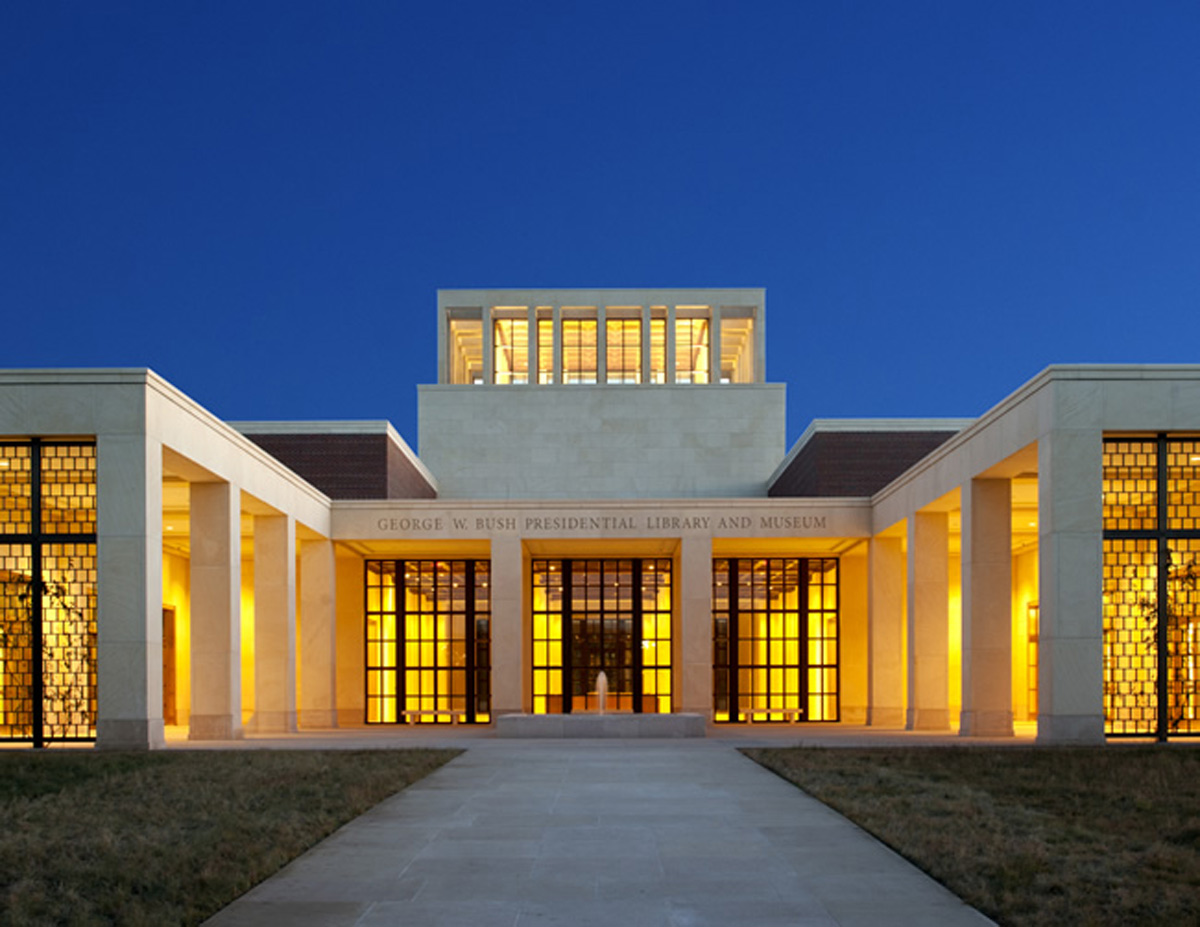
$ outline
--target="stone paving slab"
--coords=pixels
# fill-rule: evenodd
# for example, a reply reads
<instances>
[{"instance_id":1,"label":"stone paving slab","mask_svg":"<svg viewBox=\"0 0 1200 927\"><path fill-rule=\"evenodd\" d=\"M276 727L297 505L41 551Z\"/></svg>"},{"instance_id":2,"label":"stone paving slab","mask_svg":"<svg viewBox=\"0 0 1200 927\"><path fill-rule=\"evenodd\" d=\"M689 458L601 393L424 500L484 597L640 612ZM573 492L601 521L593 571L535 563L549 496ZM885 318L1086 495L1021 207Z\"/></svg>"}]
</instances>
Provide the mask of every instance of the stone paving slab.
<instances>
[{"instance_id":1,"label":"stone paving slab","mask_svg":"<svg viewBox=\"0 0 1200 927\"><path fill-rule=\"evenodd\" d=\"M462 743L467 751L435 773L356 819L210 919L211 927L254 927L285 924L337 927L403 924L409 927L533 927L608 925L659 927L923 925L984 925L992 922L856 826L736 751L732 743L711 740L481 740Z\"/></svg>"}]
</instances>

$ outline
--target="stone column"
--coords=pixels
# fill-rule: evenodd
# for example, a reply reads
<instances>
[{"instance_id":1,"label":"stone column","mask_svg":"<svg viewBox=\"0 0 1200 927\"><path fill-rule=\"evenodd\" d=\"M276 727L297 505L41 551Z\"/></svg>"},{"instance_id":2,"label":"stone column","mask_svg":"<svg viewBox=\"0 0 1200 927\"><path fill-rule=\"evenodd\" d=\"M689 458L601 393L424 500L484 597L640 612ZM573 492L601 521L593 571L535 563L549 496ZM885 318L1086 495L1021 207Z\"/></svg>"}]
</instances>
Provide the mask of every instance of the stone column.
<instances>
[{"instance_id":1,"label":"stone column","mask_svg":"<svg viewBox=\"0 0 1200 927\"><path fill-rule=\"evenodd\" d=\"M1006 479L976 479L964 488L962 508L963 643L961 736L1011 736L1013 731L1011 675L1012 669L1011 482Z\"/></svg>"},{"instance_id":2,"label":"stone column","mask_svg":"<svg viewBox=\"0 0 1200 927\"><path fill-rule=\"evenodd\" d=\"M1103 509L1102 505L1103 445L1100 430L1053 431L1039 440L1039 618L1038 741L1048 743L1100 743L1104 741L1103 666Z\"/></svg>"},{"instance_id":3,"label":"stone column","mask_svg":"<svg viewBox=\"0 0 1200 927\"><path fill-rule=\"evenodd\" d=\"M665 359L664 383L669 384L675 384L676 354L676 305L669 305L667 312L666 326L664 342Z\"/></svg>"},{"instance_id":4,"label":"stone column","mask_svg":"<svg viewBox=\"0 0 1200 927\"><path fill-rule=\"evenodd\" d=\"M190 484L191 576L191 708L189 738L193 740L226 740L242 736L241 710L240 592L241 576L240 549L240 490L229 482Z\"/></svg>"},{"instance_id":5,"label":"stone column","mask_svg":"<svg viewBox=\"0 0 1200 927\"><path fill-rule=\"evenodd\" d=\"M941 512L917 512L908 518L908 621L908 703L906 727L911 730L948 730L950 726L948 665L949 655L949 615L948 514Z\"/></svg>"},{"instance_id":6,"label":"stone column","mask_svg":"<svg viewBox=\"0 0 1200 927\"><path fill-rule=\"evenodd\" d=\"M653 382L651 369L652 357L651 345L652 341L652 310L650 305L642 306L641 325L641 356L642 360L641 383L646 384Z\"/></svg>"},{"instance_id":7,"label":"stone column","mask_svg":"<svg viewBox=\"0 0 1200 927\"><path fill-rule=\"evenodd\" d=\"M869 655L867 724L875 726L899 727L905 723L904 593L904 557L900 538L878 536L870 539L868 545L869 600L868 607L868 645Z\"/></svg>"},{"instance_id":8,"label":"stone column","mask_svg":"<svg viewBox=\"0 0 1200 927\"><path fill-rule=\"evenodd\" d=\"M675 681L673 703L678 711L701 714L710 721L713 713L712 618L712 540L706 536L685 536L681 539L679 576L676 581L679 594L680 617L675 625L677 629L674 650Z\"/></svg>"},{"instance_id":9,"label":"stone column","mask_svg":"<svg viewBox=\"0 0 1200 927\"><path fill-rule=\"evenodd\" d=\"M296 607L295 520L286 515L254 516L255 688L254 730L258 732L291 732L296 730Z\"/></svg>"},{"instance_id":10,"label":"stone column","mask_svg":"<svg viewBox=\"0 0 1200 927\"><path fill-rule=\"evenodd\" d=\"M551 383L555 385L562 385L563 347L562 322L562 306L557 304L552 307L552 370Z\"/></svg>"},{"instance_id":11,"label":"stone column","mask_svg":"<svg viewBox=\"0 0 1200 927\"><path fill-rule=\"evenodd\" d=\"M719 304L713 304L711 308L710 329L709 374L709 383L721 383L721 308Z\"/></svg>"},{"instance_id":12,"label":"stone column","mask_svg":"<svg viewBox=\"0 0 1200 927\"><path fill-rule=\"evenodd\" d=\"M495 381L494 340L492 306L484 306L481 313L482 335L482 372L484 385L493 385Z\"/></svg>"},{"instance_id":13,"label":"stone column","mask_svg":"<svg viewBox=\"0 0 1200 927\"><path fill-rule=\"evenodd\" d=\"M528 656L530 645L526 642L524 612L524 568L521 540L517 537L494 537L491 542L491 667L493 717L503 714L525 713L530 707L525 696L526 683L530 672Z\"/></svg>"},{"instance_id":14,"label":"stone column","mask_svg":"<svg viewBox=\"0 0 1200 927\"><path fill-rule=\"evenodd\" d=\"M324 728L337 727L336 704L336 622L335 599L335 559L332 541L322 540L302 541L300 548L300 664L298 726Z\"/></svg>"},{"instance_id":15,"label":"stone column","mask_svg":"<svg viewBox=\"0 0 1200 927\"><path fill-rule=\"evenodd\" d=\"M537 312L536 300L527 308L527 317L528 333L527 337L528 347L527 363L528 367L528 383L533 386L539 383L539 350Z\"/></svg>"},{"instance_id":16,"label":"stone column","mask_svg":"<svg viewBox=\"0 0 1200 927\"><path fill-rule=\"evenodd\" d=\"M597 307L597 331L596 340L597 360L596 383L601 384L607 383L607 346L606 307L600 303Z\"/></svg>"},{"instance_id":17,"label":"stone column","mask_svg":"<svg viewBox=\"0 0 1200 927\"><path fill-rule=\"evenodd\" d=\"M165 747L162 711L162 451L160 443L141 434L97 437L97 598L98 748L147 749Z\"/></svg>"}]
</instances>

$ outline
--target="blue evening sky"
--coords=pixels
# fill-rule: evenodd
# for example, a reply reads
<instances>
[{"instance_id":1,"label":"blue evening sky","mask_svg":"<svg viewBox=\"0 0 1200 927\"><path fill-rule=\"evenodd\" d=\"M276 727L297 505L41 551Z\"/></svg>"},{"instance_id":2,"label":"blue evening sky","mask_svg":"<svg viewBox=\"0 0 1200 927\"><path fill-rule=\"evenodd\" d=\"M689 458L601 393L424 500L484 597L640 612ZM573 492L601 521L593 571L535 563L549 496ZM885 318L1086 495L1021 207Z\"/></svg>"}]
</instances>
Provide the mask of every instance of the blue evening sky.
<instances>
[{"instance_id":1,"label":"blue evening sky","mask_svg":"<svg viewBox=\"0 0 1200 927\"><path fill-rule=\"evenodd\" d=\"M1189 2L438 2L68 2L8 0L0 13L0 367L149 366L224 419L388 418L416 445L416 384L434 382L436 289L465 287L765 286L768 295L768 380L788 383L789 444L813 417L977 416L1051 362L1200 362L1200 3Z\"/></svg>"}]
</instances>

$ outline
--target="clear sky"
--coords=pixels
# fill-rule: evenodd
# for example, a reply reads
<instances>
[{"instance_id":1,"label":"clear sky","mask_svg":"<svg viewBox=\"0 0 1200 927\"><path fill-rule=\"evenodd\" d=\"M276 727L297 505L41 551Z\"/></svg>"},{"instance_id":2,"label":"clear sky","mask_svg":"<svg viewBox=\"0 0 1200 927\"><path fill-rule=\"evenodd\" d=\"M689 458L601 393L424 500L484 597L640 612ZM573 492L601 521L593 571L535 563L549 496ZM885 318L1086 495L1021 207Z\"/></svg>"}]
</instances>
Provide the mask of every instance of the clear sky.
<instances>
[{"instance_id":1,"label":"clear sky","mask_svg":"<svg viewBox=\"0 0 1200 927\"><path fill-rule=\"evenodd\" d=\"M789 444L813 417L976 416L1051 362L1200 362L1200 2L650 2L68 2L7 0L0 13L0 367L149 366L224 419L388 418L416 445L416 384L435 381L435 290L464 287L763 286L767 291L768 380L788 383Z\"/></svg>"}]
</instances>

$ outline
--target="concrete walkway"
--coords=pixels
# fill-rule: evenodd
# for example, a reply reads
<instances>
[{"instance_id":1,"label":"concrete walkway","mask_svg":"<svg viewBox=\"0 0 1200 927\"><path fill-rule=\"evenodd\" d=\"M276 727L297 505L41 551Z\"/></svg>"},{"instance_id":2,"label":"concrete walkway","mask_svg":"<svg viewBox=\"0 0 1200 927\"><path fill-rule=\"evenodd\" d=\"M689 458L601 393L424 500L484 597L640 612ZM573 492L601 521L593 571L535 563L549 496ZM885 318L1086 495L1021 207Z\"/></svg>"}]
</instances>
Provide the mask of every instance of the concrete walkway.
<instances>
[{"instance_id":1,"label":"concrete walkway","mask_svg":"<svg viewBox=\"0 0 1200 927\"><path fill-rule=\"evenodd\" d=\"M468 751L425 779L353 821L208 921L215 927L258 925L461 925L468 927L703 925L770 927L777 925L982 925L990 921L854 825L738 753L732 743L708 739L667 741L473 740L460 743Z\"/></svg>"}]
</instances>

